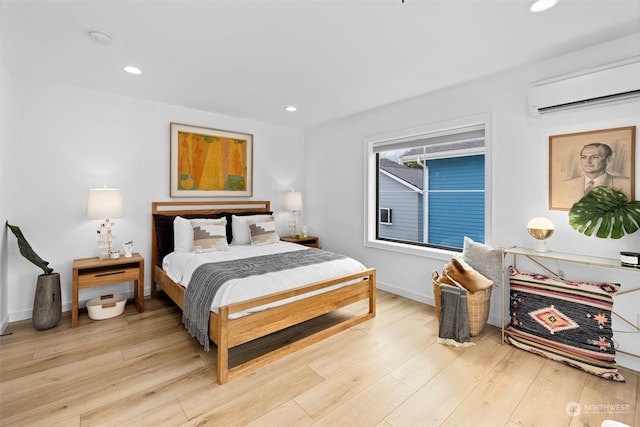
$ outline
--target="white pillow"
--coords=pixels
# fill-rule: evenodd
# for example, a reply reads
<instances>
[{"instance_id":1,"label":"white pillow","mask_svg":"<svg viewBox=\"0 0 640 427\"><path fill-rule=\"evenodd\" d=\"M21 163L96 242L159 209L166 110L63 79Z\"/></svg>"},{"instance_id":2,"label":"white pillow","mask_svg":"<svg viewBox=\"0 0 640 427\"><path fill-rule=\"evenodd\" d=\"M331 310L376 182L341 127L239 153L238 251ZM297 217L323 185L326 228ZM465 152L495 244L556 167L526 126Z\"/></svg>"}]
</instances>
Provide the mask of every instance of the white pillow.
<instances>
[{"instance_id":1,"label":"white pillow","mask_svg":"<svg viewBox=\"0 0 640 427\"><path fill-rule=\"evenodd\" d=\"M473 241L470 237L464 236L463 260L469 264L475 270L498 285L502 284L502 249L497 249L481 243Z\"/></svg>"},{"instance_id":2,"label":"white pillow","mask_svg":"<svg viewBox=\"0 0 640 427\"><path fill-rule=\"evenodd\" d=\"M233 236L231 244L236 245L247 244L251 243L250 236L249 227L246 220L258 220L267 218L271 215L263 214L258 215L252 215L240 216L232 215L232 236Z\"/></svg>"},{"instance_id":3,"label":"white pillow","mask_svg":"<svg viewBox=\"0 0 640 427\"><path fill-rule=\"evenodd\" d=\"M228 246L226 238L226 219L222 218L223 219L195 219L191 221L193 232L193 251L196 253L202 253L227 250Z\"/></svg>"},{"instance_id":4,"label":"white pillow","mask_svg":"<svg viewBox=\"0 0 640 427\"><path fill-rule=\"evenodd\" d=\"M280 239L275 229L275 222L274 217L270 216L263 219L250 219L246 221L250 232L250 237L251 245L255 246L269 244L278 242Z\"/></svg>"},{"instance_id":5,"label":"white pillow","mask_svg":"<svg viewBox=\"0 0 640 427\"><path fill-rule=\"evenodd\" d=\"M184 218L179 216L175 216L173 227L174 233L174 251L185 252L193 252L193 228L190 220Z\"/></svg>"}]
</instances>

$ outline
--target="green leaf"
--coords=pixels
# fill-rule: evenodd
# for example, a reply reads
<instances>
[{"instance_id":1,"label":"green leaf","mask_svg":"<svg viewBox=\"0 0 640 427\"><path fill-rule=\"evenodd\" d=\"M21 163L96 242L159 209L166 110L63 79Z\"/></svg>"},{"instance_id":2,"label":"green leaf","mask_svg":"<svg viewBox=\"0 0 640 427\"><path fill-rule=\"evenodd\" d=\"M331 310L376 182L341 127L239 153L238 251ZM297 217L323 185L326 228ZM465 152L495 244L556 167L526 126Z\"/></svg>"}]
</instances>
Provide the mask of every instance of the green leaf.
<instances>
[{"instance_id":1,"label":"green leaf","mask_svg":"<svg viewBox=\"0 0 640 427\"><path fill-rule=\"evenodd\" d=\"M18 245L20 253L28 260L43 270L44 274L51 274L54 270L48 266L49 262L44 260L39 256L35 252L27 241L23 234L18 226L14 226L6 222L6 226L11 230L16 237L18 241Z\"/></svg>"},{"instance_id":2,"label":"green leaf","mask_svg":"<svg viewBox=\"0 0 640 427\"><path fill-rule=\"evenodd\" d=\"M630 234L640 229L640 201L634 201L630 202L625 194L610 187L601 186L595 188L572 206L569 212L569 224L580 233L590 236L596 231L596 237L619 239L626 234Z\"/></svg>"}]
</instances>

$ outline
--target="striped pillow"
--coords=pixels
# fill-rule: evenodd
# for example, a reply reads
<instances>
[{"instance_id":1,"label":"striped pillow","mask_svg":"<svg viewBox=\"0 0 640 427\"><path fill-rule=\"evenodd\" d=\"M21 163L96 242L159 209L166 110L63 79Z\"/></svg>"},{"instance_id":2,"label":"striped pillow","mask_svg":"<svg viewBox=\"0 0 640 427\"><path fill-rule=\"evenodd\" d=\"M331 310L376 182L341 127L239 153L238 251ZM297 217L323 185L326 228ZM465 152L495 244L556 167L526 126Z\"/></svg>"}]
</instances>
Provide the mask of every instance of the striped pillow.
<instances>
[{"instance_id":1,"label":"striped pillow","mask_svg":"<svg viewBox=\"0 0 640 427\"><path fill-rule=\"evenodd\" d=\"M190 220L193 228L193 251L196 253L203 253L215 251L221 251L229 249L226 237L226 219L202 219Z\"/></svg>"},{"instance_id":2,"label":"striped pillow","mask_svg":"<svg viewBox=\"0 0 640 427\"><path fill-rule=\"evenodd\" d=\"M275 229L275 221L272 215L262 219L256 219L246 220L249 227L251 245L261 245L275 243L279 241L280 239Z\"/></svg>"}]
</instances>

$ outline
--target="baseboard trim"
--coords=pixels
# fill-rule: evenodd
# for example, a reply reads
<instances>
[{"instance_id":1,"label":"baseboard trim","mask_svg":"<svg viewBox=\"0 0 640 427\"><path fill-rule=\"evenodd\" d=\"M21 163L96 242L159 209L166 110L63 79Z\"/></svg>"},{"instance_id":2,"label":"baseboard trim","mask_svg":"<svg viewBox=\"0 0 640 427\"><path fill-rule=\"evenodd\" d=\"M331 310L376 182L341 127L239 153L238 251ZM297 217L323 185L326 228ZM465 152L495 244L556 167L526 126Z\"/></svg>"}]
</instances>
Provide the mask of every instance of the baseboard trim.
<instances>
[{"instance_id":1,"label":"baseboard trim","mask_svg":"<svg viewBox=\"0 0 640 427\"><path fill-rule=\"evenodd\" d=\"M7 315L5 319L5 323L0 324L1 330L2 332L10 323L25 320L31 319L33 313L32 309L27 309L29 310L24 310L12 312ZM70 301L68 302L62 302L62 311L63 315L71 312L72 305ZM126 295L128 299L133 299L133 290L121 291L123 290L118 290L113 293L120 293ZM85 307L88 300L94 297L94 296L88 298L79 300L79 307ZM144 293L145 297L149 297L150 293L150 288L146 288ZM108 292L104 292L101 294L105 294Z\"/></svg>"},{"instance_id":2,"label":"baseboard trim","mask_svg":"<svg viewBox=\"0 0 640 427\"><path fill-rule=\"evenodd\" d=\"M377 281L377 288L397 295L435 307L435 301L433 295L429 295L406 290L383 282ZM500 327L501 317L500 312L494 314L490 311L487 323L494 326Z\"/></svg>"},{"instance_id":3,"label":"baseboard trim","mask_svg":"<svg viewBox=\"0 0 640 427\"><path fill-rule=\"evenodd\" d=\"M416 301L424 303L431 306L435 306L435 302L433 296L428 295L407 290L402 288L396 287L387 283L381 282L378 280L376 284L378 288L384 291L388 292Z\"/></svg>"}]
</instances>

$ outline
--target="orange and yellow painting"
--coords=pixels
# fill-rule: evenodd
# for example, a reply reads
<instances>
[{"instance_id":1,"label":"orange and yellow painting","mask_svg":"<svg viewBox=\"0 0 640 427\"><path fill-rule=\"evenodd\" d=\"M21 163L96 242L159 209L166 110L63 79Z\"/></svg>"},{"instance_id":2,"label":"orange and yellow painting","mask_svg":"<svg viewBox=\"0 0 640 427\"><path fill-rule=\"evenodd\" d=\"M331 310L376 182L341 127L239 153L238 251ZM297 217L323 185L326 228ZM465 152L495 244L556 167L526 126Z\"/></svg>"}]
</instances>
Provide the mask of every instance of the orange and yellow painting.
<instances>
[{"instance_id":1,"label":"orange and yellow painting","mask_svg":"<svg viewBox=\"0 0 640 427\"><path fill-rule=\"evenodd\" d=\"M251 187L250 177L251 167L252 136L224 131L172 124L172 196L218 196L250 195Z\"/></svg>"}]
</instances>

